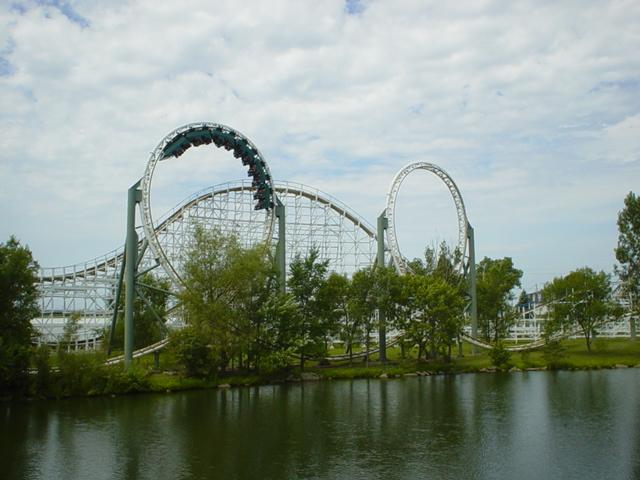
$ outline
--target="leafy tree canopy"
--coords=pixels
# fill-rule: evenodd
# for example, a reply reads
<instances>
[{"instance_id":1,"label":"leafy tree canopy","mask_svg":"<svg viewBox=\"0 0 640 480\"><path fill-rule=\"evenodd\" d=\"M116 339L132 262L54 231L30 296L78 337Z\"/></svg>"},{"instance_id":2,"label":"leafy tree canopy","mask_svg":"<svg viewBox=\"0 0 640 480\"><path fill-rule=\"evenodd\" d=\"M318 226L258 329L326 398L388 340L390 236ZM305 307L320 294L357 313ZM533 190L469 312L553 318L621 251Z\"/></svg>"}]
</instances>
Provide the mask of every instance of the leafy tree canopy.
<instances>
[{"instance_id":1,"label":"leafy tree canopy","mask_svg":"<svg viewBox=\"0 0 640 480\"><path fill-rule=\"evenodd\" d=\"M478 265L476 270L477 278L478 318L481 331L485 339L496 342L505 337L515 318L515 312L511 304L514 299L513 289L520 286L520 282L523 272L515 267L511 258L493 259L486 257Z\"/></svg>"},{"instance_id":2,"label":"leafy tree canopy","mask_svg":"<svg viewBox=\"0 0 640 480\"><path fill-rule=\"evenodd\" d=\"M576 270L563 277L556 278L542 289L543 301L549 304L550 319L547 323L547 336L561 330L570 331L577 326L581 331L585 339L588 350L590 350L593 336L597 333L597 329L619 314L619 307L612 302L610 276L603 272L596 272L587 266Z\"/></svg>"},{"instance_id":3,"label":"leafy tree canopy","mask_svg":"<svg viewBox=\"0 0 640 480\"><path fill-rule=\"evenodd\" d=\"M618 243L617 247L615 251L616 258L619 264L616 268L616 272L621 280L625 293L632 296L634 301L633 304L636 315L640 313L640 198L631 191L624 200L624 206L623 210L619 212L617 223L619 232Z\"/></svg>"},{"instance_id":4,"label":"leafy tree canopy","mask_svg":"<svg viewBox=\"0 0 640 480\"><path fill-rule=\"evenodd\" d=\"M305 358L314 355L319 355L326 347L325 336L332 318L325 313L330 307L323 300L327 296L322 294L328 273L328 260L323 261L319 260L319 250L313 247L305 257L298 255L291 261L288 288L298 307L299 317L298 329L301 342L298 351L301 367L304 367Z\"/></svg>"},{"instance_id":5,"label":"leafy tree canopy","mask_svg":"<svg viewBox=\"0 0 640 480\"><path fill-rule=\"evenodd\" d=\"M19 389L25 386L28 365L29 353L33 332L31 320L40 314L37 304L38 293L36 288L38 265L34 260L28 247L21 246L15 238L11 237L8 241L0 246L0 391L4 388Z\"/></svg>"},{"instance_id":6,"label":"leafy tree canopy","mask_svg":"<svg viewBox=\"0 0 640 480\"><path fill-rule=\"evenodd\" d=\"M147 272L136 281L136 288L138 292L134 306L134 348L141 348L162 340L167 335L166 318L169 296L167 292L170 288L170 282L166 279L155 276L151 272ZM122 349L124 345L124 313L121 312L116 323L113 347ZM124 305L124 290L121 295L121 305Z\"/></svg>"},{"instance_id":7,"label":"leafy tree canopy","mask_svg":"<svg viewBox=\"0 0 640 480\"><path fill-rule=\"evenodd\" d=\"M276 290L277 276L266 246L261 245L248 249L243 248L235 235L227 236L216 230L209 231L198 227L194 234L192 245L188 252L182 276L186 286L180 295L191 337L205 339L207 345L218 364L216 368L224 369L233 357L241 359L249 357L254 363L258 363L259 345L263 345L265 329L263 307L271 292Z\"/></svg>"}]
</instances>

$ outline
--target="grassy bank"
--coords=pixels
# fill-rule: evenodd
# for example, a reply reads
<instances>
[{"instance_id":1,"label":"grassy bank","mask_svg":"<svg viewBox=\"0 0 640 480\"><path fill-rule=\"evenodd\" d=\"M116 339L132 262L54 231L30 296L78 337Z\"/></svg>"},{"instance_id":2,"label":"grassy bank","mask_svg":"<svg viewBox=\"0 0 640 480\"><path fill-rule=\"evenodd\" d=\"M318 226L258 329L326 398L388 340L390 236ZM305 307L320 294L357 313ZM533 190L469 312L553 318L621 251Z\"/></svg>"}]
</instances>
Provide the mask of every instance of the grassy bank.
<instances>
[{"instance_id":1,"label":"grassy bank","mask_svg":"<svg viewBox=\"0 0 640 480\"><path fill-rule=\"evenodd\" d=\"M451 362L437 361L415 361L415 351L407 351L407 358L400 359L400 349L394 348L388 351L388 363L384 365L379 363L375 354L367 367L362 360L355 361L350 365L348 361L334 362L327 365L311 364L304 371L310 378L325 379L344 379L392 377L429 374L457 374L501 370L554 369L573 370L619 368L622 366L633 367L640 365L640 342L632 342L626 339L598 339L590 353L586 349L584 342L580 340L565 340L557 349L542 349L530 352L512 353L510 360L498 369L493 365L489 352L481 350L478 354L472 356L470 346L465 346L462 357L454 357ZM158 373L149 376L155 391L180 390L191 388L211 388L219 385L228 386L245 386L296 381L300 379L300 370L293 366L289 371L276 374L224 375L215 380L209 381L183 378L174 374ZM161 356L161 366L170 367L172 359L168 358L163 361Z\"/></svg>"},{"instance_id":2,"label":"grassy bank","mask_svg":"<svg viewBox=\"0 0 640 480\"><path fill-rule=\"evenodd\" d=\"M304 380L378 378L420 375L454 374L480 372L552 369L571 370L640 367L640 341L633 342L627 339L597 339L590 353L582 340L567 340L558 345L529 352L512 353L509 359L498 368L494 366L490 353L482 350L473 355L469 346L465 346L461 356L456 356L450 361L416 361L416 351L408 350L403 360L399 347L388 349L388 363L379 364L377 356L373 355L368 365L361 360L335 362L309 363L303 374L295 365L284 371L267 374L236 372L226 373L215 379L190 378L183 375L175 359L170 352L161 352L157 367L152 356L135 359L131 372L125 372L121 364L111 367L104 366L104 356L97 353L76 353L41 359L41 365L35 365L37 373L32 376L29 391L25 394L11 396L6 398L32 397L51 398L103 395L115 395L148 392L168 392L222 387L247 386L293 382Z\"/></svg>"}]
</instances>

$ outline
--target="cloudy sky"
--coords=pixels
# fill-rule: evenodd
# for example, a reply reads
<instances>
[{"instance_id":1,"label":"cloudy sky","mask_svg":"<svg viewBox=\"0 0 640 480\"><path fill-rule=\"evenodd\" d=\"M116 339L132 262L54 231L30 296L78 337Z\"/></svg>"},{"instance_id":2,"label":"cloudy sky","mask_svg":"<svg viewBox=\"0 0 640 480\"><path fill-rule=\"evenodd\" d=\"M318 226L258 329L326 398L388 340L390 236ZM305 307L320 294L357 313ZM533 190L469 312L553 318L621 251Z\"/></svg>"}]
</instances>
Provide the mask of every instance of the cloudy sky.
<instances>
[{"instance_id":1,"label":"cloudy sky","mask_svg":"<svg viewBox=\"0 0 640 480\"><path fill-rule=\"evenodd\" d=\"M617 234L616 217L629 190L640 191L640 5L637 1L348 1L60 1L4 1L0 9L0 240L13 235L29 245L42 266L73 264L105 253L124 242L126 189L142 175L150 152L169 131L185 123L204 120L230 125L248 136L262 151L276 179L297 181L322 189L348 204L372 223L382 209L391 179L404 164L429 160L445 169L459 185L475 232L477 256L510 257L525 273L523 283L528 289L583 265L612 271ZM455 237L455 214L445 186L423 171L408 178L399 195L398 226L401 247L408 257L418 255L425 245ZM239 163L203 148L157 174L157 207L169 208L199 188L244 176Z\"/></svg>"}]
</instances>

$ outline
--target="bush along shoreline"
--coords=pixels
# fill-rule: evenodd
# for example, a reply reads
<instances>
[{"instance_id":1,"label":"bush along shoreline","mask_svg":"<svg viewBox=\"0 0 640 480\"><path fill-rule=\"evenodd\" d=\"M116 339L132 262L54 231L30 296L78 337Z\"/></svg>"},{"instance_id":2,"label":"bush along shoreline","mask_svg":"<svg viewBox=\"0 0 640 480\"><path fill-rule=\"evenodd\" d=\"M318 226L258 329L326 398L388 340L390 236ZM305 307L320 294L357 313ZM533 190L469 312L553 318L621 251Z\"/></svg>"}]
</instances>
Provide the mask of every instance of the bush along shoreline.
<instances>
[{"instance_id":1,"label":"bush along shoreline","mask_svg":"<svg viewBox=\"0 0 640 480\"><path fill-rule=\"evenodd\" d=\"M119 395L160 392L167 393L186 390L236 387L346 379L386 379L476 373L495 373L564 370L583 370L640 368L640 343L622 339L608 340L598 339L590 353L579 340L553 342L538 350L518 353L510 352L500 345L491 351L472 355L466 351L462 357L455 357L450 360L418 361L414 359L401 359L399 350L390 349L388 362L382 365L374 355L367 364L363 361L329 363L325 361L309 362L305 371L296 366L268 372L259 372L234 370L207 377L188 376L178 360L168 352L162 356L157 369L150 357L137 359L129 370L125 371L122 365L108 366L104 364L106 356L98 352L53 352L43 347L36 350L33 356L32 369L23 389L3 392L1 400L39 399Z\"/></svg>"}]
</instances>

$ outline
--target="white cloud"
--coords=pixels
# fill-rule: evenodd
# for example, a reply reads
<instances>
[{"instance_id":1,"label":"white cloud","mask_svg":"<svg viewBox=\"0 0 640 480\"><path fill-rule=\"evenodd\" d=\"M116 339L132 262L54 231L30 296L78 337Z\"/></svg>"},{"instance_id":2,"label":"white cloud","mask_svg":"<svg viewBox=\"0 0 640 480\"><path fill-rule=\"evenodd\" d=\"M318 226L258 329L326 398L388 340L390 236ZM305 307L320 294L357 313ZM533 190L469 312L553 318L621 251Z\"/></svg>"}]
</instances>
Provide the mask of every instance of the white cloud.
<instances>
[{"instance_id":1,"label":"white cloud","mask_svg":"<svg viewBox=\"0 0 640 480\"><path fill-rule=\"evenodd\" d=\"M625 194L639 185L640 109L639 5L634 1L550 2L361 2L355 11L343 2L218 2L196 1L68 2L65 7L29 2L0 7L0 178L3 184L0 238L15 233L28 242L43 265L70 263L115 247L122 240L126 189L142 174L150 151L165 134L184 123L206 119L231 125L252 139L265 155L276 178L296 180L319 187L360 211L372 224L381 209L389 182L399 168L410 161L427 160L445 167L461 188L476 235L479 255L512 255L521 268L561 272L585 264L609 269L615 240L615 216ZM194 183L238 178L231 163L199 164L196 157L189 167L171 166L175 189L164 186L168 205Z\"/></svg>"}]
</instances>

